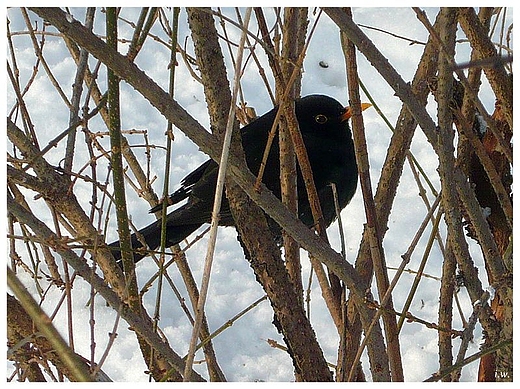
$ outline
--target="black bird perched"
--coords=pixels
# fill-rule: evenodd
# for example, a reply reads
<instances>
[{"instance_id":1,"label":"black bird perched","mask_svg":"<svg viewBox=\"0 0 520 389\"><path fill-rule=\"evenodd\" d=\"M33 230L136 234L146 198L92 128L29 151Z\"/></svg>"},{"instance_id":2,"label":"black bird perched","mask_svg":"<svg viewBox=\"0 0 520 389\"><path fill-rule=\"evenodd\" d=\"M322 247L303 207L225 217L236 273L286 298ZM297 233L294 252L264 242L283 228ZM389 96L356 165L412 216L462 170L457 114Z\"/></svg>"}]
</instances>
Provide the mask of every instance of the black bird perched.
<instances>
[{"instance_id":1,"label":"black bird perched","mask_svg":"<svg viewBox=\"0 0 520 389\"><path fill-rule=\"evenodd\" d=\"M347 121L351 117L350 108L345 108L333 98L322 95L310 95L295 101L295 112L309 159L325 222L328 227L335 219L336 215L332 190L329 185L335 182L341 210L347 205L355 192L357 184L357 168L352 137ZM218 164L210 158L181 181L181 187L169 197L169 204L176 204L187 198L187 202L167 215L167 246L171 246L180 242L203 224L210 222L218 171ZM278 107L274 108L241 129L241 136L247 164L254 175L258 173L269 133L275 118ZM262 181L277 197L281 198L278 136L275 136L266 165ZM314 223L301 172L298 168L297 174L298 200L298 214L301 221L310 228ZM138 231L144 238L149 249L154 250L160 246L161 219ZM220 225L231 227L234 223L227 199L224 196L220 213ZM132 234L132 246L134 250L143 247L136 234ZM134 252L135 263L143 258L147 253L143 250ZM119 250L114 250L113 255L119 260L121 255ZM119 241L109 245L113 248L119 248ZM149 211L154 212L160 209L161 204ZM370 104L363 104L361 109L366 109ZM276 233L280 234L279 227Z\"/></svg>"}]
</instances>

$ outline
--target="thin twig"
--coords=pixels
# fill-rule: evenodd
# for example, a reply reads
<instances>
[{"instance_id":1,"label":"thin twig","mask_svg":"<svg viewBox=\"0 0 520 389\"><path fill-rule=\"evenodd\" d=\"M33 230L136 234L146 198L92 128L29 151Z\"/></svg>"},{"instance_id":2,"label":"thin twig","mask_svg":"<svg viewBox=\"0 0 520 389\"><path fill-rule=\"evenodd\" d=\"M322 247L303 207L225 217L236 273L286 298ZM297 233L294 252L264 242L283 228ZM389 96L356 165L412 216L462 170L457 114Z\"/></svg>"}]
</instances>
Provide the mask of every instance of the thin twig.
<instances>
[{"instance_id":1,"label":"thin twig","mask_svg":"<svg viewBox=\"0 0 520 389\"><path fill-rule=\"evenodd\" d=\"M264 294L264 296L258 299L252 303L247 307L238 313L218 328L212 333L198 344L196 348L197 350L205 346L210 340L215 338L227 329L231 327L233 324L250 311L258 306L262 302L266 300L268 296Z\"/></svg>"},{"instance_id":2,"label":"thin twig","mask_svg":"<svg viewBox=\"0 0 520 389\"><path fill-rule=\"evenodd\" d=\"M473 339L473 333L475 329L482 306L488 304L489 292L485 291L481 298L473 304L473 311L466 325L462 335L462 340L460 345L455 364L460 364L463 360L468 348L470 343ZM461 370L459 369L451 373L453 381L458 381L460 377Z\"/></svg>"},{"instance_id":3,"label":"thin twig","mask_svg":"<svg viewBox=\"0 0 520 389\"><path fill-rule=\"evenodd\" d=\"M71 104L68 98L57 80L54 76L48 64L43 55L42 45L39 45L30 22L29 16L25 8L20 8L23 16L31 38L35 52L35 54L39 59L49 78L49 79L64 102L69 109L71 108Z\"/></svg>"},{"instance_id":4,"label":"thin twig","mask_svg":"<svg viewBox=\"0 0 520 389\"><path fill-rule=\"evenodd\" d=\"M105 279L100 276L87 264L85 260L80 258L49 229L46 224L39 220L31 213L14 201L11 196L8 196L8 209L16 216L19 221L28 225L34 232L40 236L63 258L76 270L81 277L93 285L96 290L107 302L112 307L117 310L121 308L121 315L133 329L145 339L154 348L168 359L169 363L179 371L183 371L185 363L179 355L173 351L167 343L153 331L151 323L147 317L137 313L129 308L127 304L123 302L120 296L107 283ZM192 380L203 381L203 378L197 372L192 372ZM102 250L98 250L98 254L102 254Z\"/></svg>"},{"instance_id":5,"label":"thin twig","mask_svg":"<svg viewBox=\"0 0 520 389\"><path fill-rule=\"evenodd\" d=\"M353 113L352 118L352 131L353 135L361 187L367 222L366 226L368 233L371 258L374 265L374 269L379 295L383 306L393 310L393 303L390 291L390 287L382 243L382 237L381 228L378 222L369 171L370 169L363 120L361 111L355 45L342 33L342 45L346 63L349 98ZM383 313L383 320L388 350L388 358L390 365L391 377L392 381L403 381L404 378L395 316ZM351 369L348 380L352 380L355 369ZM352 18L351 9L346 10L347 17ZM377 315L372 319L373 324L376 320Z\"/></svg>"},{"instance_id":6,"label":"thin twig","mask_svg":"<svg viewBox=\"0 0 520 389\"><path fill-rule=\"evenodd\" d=\"M111 152L111 163L113 171L114 191L114 196L116 204L118 231L120 239L120 246L122 257L122 261L126 279L126 287L127 297L132 307L138 310L140 309L138 294L137 281L135 275L135 266L131 249L131 244L125 193L124 188L124 179L121 155L121 131L119 104L119 78L109 68L107 73L108 81L108 93L109 123ZM107 46L115 48L117 44L117 10L110 6L107 10Z\"/></svg>"},{"instance_id":7,"label":"thin twig","mask_svg":"<svg viewBox=\"0 0 520 389\"><path fill-rule=\"evenodd\" d=\"M501 349L512 345L513 341L512 339L506 339L495 344L466 358L459 363L456 364L445 370L440 371L433 374L428 378L423 381L426 382L434 382L439 380L455 371L460 369L465 366L469 365L471 363L476 361L484 356L489 354L494 353ZM508 377L511 379L513 377Z\"/></svg>"},{"instance_id":8,"label":"thin twig","mask_svg":"<svg viewBox=\"0 0 520 389\"><path fill-rule=\"evenodd\" d=\"M160 249L161 253L158 263L159 268L153 319L154 330L158 329L165 271L164 265L165 261L165 257L164 253L166 248L167 238L167 202L163 202L161 212L161 230ZM163 198L167 197L169 193L169 181L170 173L171 153L173 137L173 125L168 121L166 133L166 145L165 168L163 190ZM131 47L127 56L131 56L135 57L144 43L144 40L155 19L157 13L155 8L153 8L142 36L140 38L137 33L134 33L133 45ZM176 57L175 42L177 42L179 7L173 8L173 16L171 32L172 48L170 52L170 63L175 63ZM169 91L170 96L174 97L175 73L176 66L170 66ZM150 360L149 365L153 364L155 351L153 348L150 352ZM140 19L144 24L144 17L145 13L143 8L142 17Z\"/></svg>"},{"instance_id":9,"label":"thin twig","mask_svg":"<svg viewBox=\"0 0 520 389\"><path fill-rule=\"evenodd\" d=\"M455 70L457 76L477 109L482 116L497 139L499 149L508 159L511 164L513 160L511 147L505 142L504 138L497 128L495 122L491 117L478 97L472 90L466 77L462 70ZM425 26L429 30L430 34L438 43L444 58L448 64L448 72L456 68L455 59L448 54L447 49L441 41L437 33L431 25L425 13L418 8L414 8L418 18ZM502 97L501 101L505 106L507 119L510 127L512 128L512 108L510 105L513 98L508 96L507 86L501 87L495 87L499 90L496 92L498 97L500 91ZM501 71L498 76L503 79L503 75ZM502 82L508 84L507 80ZM461 18L461 21L467 19ZM494 80L493 76L490 81ZM471 11L468 15L467 16L471 15ZM473 23L475 21L471 19Z\"/></svg>"},{"instance_id":10,"label":"thin twig","mask_svg":"<svg viewBox=\"0 0 520 389\"><path fill-rule=\"evenodd\" d=\"M423 272L427 262L435 238L438 233L440 223L443 212L439 211L436 217L425 249L419 266L415 277L407 297L403 306L403 311L408 311L411 305L415 294L418 288L420 282L422 278ZM440 201L440 197L437 197L436 202L432 206L428 215L423 224L427 224L434 210ZM403 317L400 317L398 324L398 331L401 330L404 323Z\"/></svg>"},{"instance_id":11,"label":"thin twig","mask_svg":"<svg viewBox=\"0 0 520 389\"><path fill-rule=\"evenodd\" d=\"M241 37L237 54L235 73L231 98L231 103L226 130L224 137L216 187L214 203L212 212L211 227L200 293L196 310L196 317L191 338L190 345L186 360L186 364L183 381L190 381L190 379L195 352L203 317L203 312L208 290L214 251L216 240L220 209L222 201L229 151L231 143L231 138L235 117L236 101L240 82L242 61L245 38L245 32L243 32ZM252 8L248 8L244 20L244 30L246 30L249 23Z\"/></svg>"},{"instance_id":12,"label":"thin twig","mask_svg":"<svg viewBox=\"0 0 520 389\"><path fill-rule=\"evenodd\" d=\"M83 90L83 84L89 56L88 52L81 48L76 71L76 73L73 86L70 111L69 116L69 125L70 125L78 121L79 117L79 105ZM65 171L72 171L76 138L76 131L74 130L68 134L67 139L66 149L63 166ZM95 9L94 7L88 7L85 18L85 27L92 31L94 21Z\"/></svg>"},{"instance_id":13,"label":"thin twig","mask_svg":"<svg viewBox=\"0 0 520 389\"><path fill-rule=\"evenodd\" d=\"M220 153L220 144L215 137L210 134L175 101L170 99L165 91L142 72L135 64L131 63L122 55L107 47L105 43L92 34L87 32L81 24L76 21L68 21L65 13L61 9L39 8L30 8L35 12L43 17L82 46L86 48L96 57L112 68L148 100L166 117L176 125L207 154L211 157L218 160ZM262 190L259 194L253 187L255 180L252 174L241 168L242 164L236 153L231 153L229 175L246 193L255 202L279 224L293 235L302 247L309 251L330 268L346 283L352 294L362 300L365 292L361 287L362 281L359 275L350 264L345 262L341 256L327 245L301 222L289 214L277 198L267 190ZM361 315L369 316L368 310L360 304ZM403 86L408 85L403 82Z\"/></svg>"},{"instance_id":14,"label":"thin twig","mask_svg":"<svg viewBox=\"0 0 520 389\"><path fill-rule=\"evenodd\" d=\"M24 307L25 311L29 314L37 327L45 336L68 367L76 380L88 382L93 381L90 372L78 357L68 346L54 326L52 325L50 320L26 289L11 269L7 266L7 279L9 288L13 291Z\"/></svg>"}]
</instances>

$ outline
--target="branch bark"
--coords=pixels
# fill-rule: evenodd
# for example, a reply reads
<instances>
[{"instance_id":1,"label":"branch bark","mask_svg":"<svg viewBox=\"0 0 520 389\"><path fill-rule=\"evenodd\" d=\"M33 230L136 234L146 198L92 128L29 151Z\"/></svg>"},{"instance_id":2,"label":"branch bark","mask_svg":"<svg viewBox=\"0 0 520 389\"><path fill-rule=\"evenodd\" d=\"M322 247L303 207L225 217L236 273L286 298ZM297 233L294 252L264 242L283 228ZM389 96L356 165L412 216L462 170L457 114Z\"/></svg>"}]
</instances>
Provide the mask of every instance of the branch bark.
<instances>
[{"instance_id":1,"label":"branch bark","mask_svg":"<svg viewBox=\"0 0 520 389\"><path fill-rule=\"evenodd\" d=\"M485 30L474 9L469 7L462 7L459 11L459 16L458 20L471 45L474 49L479 54L481 59L486 58L494 58L498 56L494 45L489 38ZM506 72L503 66L495 66L493 67L486 67L483 69L503 110L507 122L511 129L513 122L513 94L512 85L509 81L509 77Z\"/></svg>"},{"instance_id":2,"label":"branch bark","mask_svg":"<svg viewBox=\"0 0 520 389\"><path fill-rule=\"evenodd\" d=\"M393 133L377 187L375 197L376 213L382 240L387 229L389 217L397 190L405 159L409 152L410 145L413 137L417 122L408 108L403 105ZM412 90L418 102L424 106L429 93L428 84L424 81L431 78L435 73L437 68L436 63L438 52L437 46L429 39L427 43L411 85ZM358 319L353 300L349 299L348 306L348 314L349 330L347 340L347 369L352 369L353 358L359 345L361 334L361 324ZM367 228L365 228L355 265L364 282L363 288L369 289L374 267L369 253L370 248ZM359 366L354 367L359 370Z\"/></svg>"},{"instance_id":3,"label":"branch bark","mask_svg":"<svg viewBox=\"0 0 520 389\"><path fill-rule=\"evenodd\" d=\"M273 238L264 214L256 205L249 202L246 194L232 180L226 182L226 192L239 235L239 239L258 280L266 291L274 311L276 327L283 335L297 373L305 381L330 381L331 375L316 337L303 309L303 305L298 303L298 297L286 270L278 248ZM195 44L195 49L209 111L212 131L220 138L228 118L221 113L230 111L231 97L222 55L213 19L208 11L197 9L188 9L189 20ZM239 136L234 136L232 147L245 162ZM235 134L239 131L236 125Z\"/></svg>"},{"instance_id":4,"label":"branch bark","mask_svg":"<svg viewBox=\"0 0 520 389\"><path fill-rule=\"evenodd\" d=\"M378 221L376 208L373 196L369 170L370 169L363 120L361 113L360 99L355 46L342 34L342 43L346 62L349 97L352 113L352 130L356 152L356 156L367 221L366 228L370 249L370 253L376 279L380 301L382 301L389 287L389 282L382 242L381 226ZM384 312L383 319L387 343L389 364L392 381L404 381L396 319L394 315ZM393 310L392 298L388 297L388 301L384 307ZM352 18L351 9L346 9L347 15Z\"/></svg>"},{"instance_id":5,"label":"branch bark","mask_svg":"<svg viewBox=\"0 0 520 389\"><path fill-rule=\"evenodd\" d=\"M100 277L84 260L80 258L58 237L40 220L21 206L9 195L7 201L8 210L22 223L26 224L33 232L39 236L59 255L69 264L73 267L80 276L92 285L95 289L107 302L113 309L120 312L122 316L132 328L156 350L168 359L171 364L178 372L184 372L184 362L182 358L172 350L168 344L154 331L151 320L146 315L140 315L132 310L112 288L106 284L106 280ZM203 381L203 378L197 372L192 372L192 380Z\"/></svg>"},{"instance_id":6,"label":"branch bark","mask_svg":"<svg viewBox=\"0 0 520 389\"><path fill-rule=\"evenodd\" d=\"M116 74L135 88L140 93L168 119L180 129L207 154L217 161L220 154L220 145L216 138L210 134L174 100L134 64L130 62L123 56L107 47L104 42L89 32L77 21L73 20L69 22L64 12L59 9L34 7L30 9L50 22L63 33L76 41L80 46L84 46L89 52L115 70ZM344 261L340 254L335 251L312 232L301 222L293 217L273 194L262 185L260 191L254 190L255 177L243 167L244 165L232 150L229 161L229 173L232 177L255 203L259 204L261 208L294 237L300 245L335 272L341 280L345 282L354 294L362 301L364 297L364 290L358 286L363 284L357 273L349 263ZM360 308L365 313L369 313L367 309Z\"/></svg>"}]
</instances>

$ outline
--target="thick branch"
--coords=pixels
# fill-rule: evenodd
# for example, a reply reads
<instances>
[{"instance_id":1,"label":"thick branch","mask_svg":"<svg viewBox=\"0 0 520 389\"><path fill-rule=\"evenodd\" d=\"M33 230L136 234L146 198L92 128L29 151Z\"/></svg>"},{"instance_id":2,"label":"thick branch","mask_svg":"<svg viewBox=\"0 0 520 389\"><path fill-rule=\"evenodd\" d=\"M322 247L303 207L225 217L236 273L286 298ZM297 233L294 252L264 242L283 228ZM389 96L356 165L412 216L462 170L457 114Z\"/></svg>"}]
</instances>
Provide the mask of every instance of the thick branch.
<instances>
[{"instance_id":1,"label":"thick branch","mask_svg":"<svg viewBox=\"0 0 520 389\"><path fill-rule=\"evenodd\" d=\"M58 254L69 264L76 270L79 275L92 285L97 292L102 296L113 309L121 313L121 315L133 329L139 334L155 349L160 353L165 356L176 370L182 372L184 369L184 362L180 356L173 351L167 343L153 330L151 321L148 318L144 317L133 311L122 300L106 283L99 275L60 240L45 224L17 203L9 195L7 201L8 210L21 222L25 224L50 245L54 250ZM192 372L191 376L194 380L203 381L203 378L197 372Z\"/></svg>"},{"instance_id":2,"label":"thick branch","mask_svg":"<svg viewBox=\"0 0 520 389\"><path fill-rule=\"evenodd\" d=\"M69 22L64 12L55 8L30 8L39 15L50 22L63 33L67 35L108 66L114 69L115 73L135 88L169 120L179 128L206 153L217 162L220 154L220 145L216 138L210 134L175 101L140 69L120 54L108 48L105 43L87 30L77 21L73 20ZM247 194L255 202L279 224L296 239L299 244L331 269L349 288L362 302L364 295L364 290L360 288L362 282L354 268L335 251L301 222L292 216L274 195L262 185L260 192L254 189L255 179L233 151L229 156L228 172ZM363 309L364 313L368 314L367 308Z\"/></svg>"},{"instance_id":3,"label":"thick branch","mask_svg":"<svg viewBox=\"0 0 520 389\"><path fill-rule=\"evenodd\" d=\"M306 381L327 381L332 378L324 357L313 330L298 299L285 267L278 248L272 236L266 218L256 205L249 202L247 196L236 183L228 180L226 187L226 192L244 250L258 280L262 285L268 296L275 314L275 324L284 337L297 372ZM225 67L212 17L209 13L196 9L188 9L189 20L202 79L211 119L212 130L220 137L228 119L222 112L230 112L231 95L227 81ZM245 161L239 137L235 137L232 147L235 151ZM239 130L235 124L235 134Z\"/></svg>"}]
</instances>

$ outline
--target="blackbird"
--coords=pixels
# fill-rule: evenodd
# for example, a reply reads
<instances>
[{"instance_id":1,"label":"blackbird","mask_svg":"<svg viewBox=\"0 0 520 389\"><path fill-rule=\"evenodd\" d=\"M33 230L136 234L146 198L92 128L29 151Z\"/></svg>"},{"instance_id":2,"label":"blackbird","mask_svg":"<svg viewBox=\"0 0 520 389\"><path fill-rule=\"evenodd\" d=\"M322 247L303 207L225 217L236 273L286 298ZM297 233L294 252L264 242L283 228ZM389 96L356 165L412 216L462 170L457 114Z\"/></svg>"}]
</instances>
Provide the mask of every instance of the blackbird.
<instances>
[{"instance_id":1,"label":"blackbird","mask_svg":"<svg viewBox=\"0 0 520 389\"><path fill-rule=\"evenodd\" d=\"M333 98L322 95L309 95L295 101L295 111L310 163L325 222L328 227L336 218L336 214L331 183L336 183L340 210L348 204L355 192L357 184L357 168L352 137L347 121L351 115L350 109L344 107ZM166 200L170 204L176 204L187 198L187 202L167 215L166 232L168 247L179 243L203 224L210 222L219 165L211 158L181 180L181 187ZM247 164L252 173L256 175L259 170L268 136L278 108L274 107L271 111L256 119L241 129L241 138ZM263 176L263 182L277 197L281 198L278 136L275 135ZM311 228L314 222L303 179L299 167L297 173L298 203L298 215L301 221ZM161 219L138 231L151 251L160 247L161 233ZM234 226L234 221L225 195L222 201L219 226ZM131 237L134 251L134 261L137 262L147 255L135 233ZM117 260L121 257L118 240L110 245ZM274 233L279 237L281 233L280 226L272 228ZM162 208L161 204L149 210L154 213ZM361 109L366 109L370 104L363 104ZM277 225L273 221L270 225Z\"/></svg>"}]
</instances>

